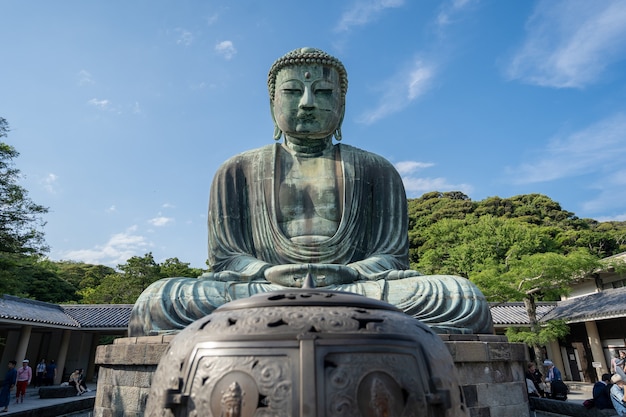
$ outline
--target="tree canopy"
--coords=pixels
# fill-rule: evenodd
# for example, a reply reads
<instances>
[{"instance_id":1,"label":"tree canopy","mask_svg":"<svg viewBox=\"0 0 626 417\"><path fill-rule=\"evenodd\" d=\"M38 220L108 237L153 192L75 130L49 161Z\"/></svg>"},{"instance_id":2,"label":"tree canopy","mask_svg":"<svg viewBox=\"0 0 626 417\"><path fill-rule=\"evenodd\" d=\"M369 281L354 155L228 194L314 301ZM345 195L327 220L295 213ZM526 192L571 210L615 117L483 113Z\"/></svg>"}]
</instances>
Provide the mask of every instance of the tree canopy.
<instances>
[{"instance_id":1,"label":"tree canopy","mask_svg":"<svg viewBox=\"0 0 626 417\"><path fill-rule=\"evenodd\" d=\"M18 183L20 172L15 166L14 159L20 155L14 147L4 142L0 142L0 254L40 255L47 252L48 248L44 240L43 227L45 223L42 216L48 212L48 208L33 202L28 196L27 190ZM6 137L10 129L7 121L0 117L0 140Z\"/></svg>"},{"instance_id":2,"label":"tree canopy","mask_svg":"<svg viewBox=\"0 0 626 417\"><path fill-rule=\"evenodd\" d=\"M143 257L133 256L124 264L118 265L118 271L104 276L97 286L85 288L79 291L85 303L126 303L133 304L142 292L152 283L162 278L175 277L183 277L196 278L204 272L200 269L190 268L188 263L181 262L178 258L170 258L159 264L154 259L152 253L147 253Z\"/></svg>"}]
</instances>

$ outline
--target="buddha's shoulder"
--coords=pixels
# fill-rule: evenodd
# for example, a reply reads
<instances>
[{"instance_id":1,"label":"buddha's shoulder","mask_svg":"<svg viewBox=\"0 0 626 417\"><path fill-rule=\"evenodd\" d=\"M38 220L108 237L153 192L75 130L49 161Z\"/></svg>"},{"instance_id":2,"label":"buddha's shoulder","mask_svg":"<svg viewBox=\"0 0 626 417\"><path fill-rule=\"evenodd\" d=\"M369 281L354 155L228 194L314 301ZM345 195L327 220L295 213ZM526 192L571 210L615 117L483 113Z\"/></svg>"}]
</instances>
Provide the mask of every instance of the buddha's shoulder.
<instances>
[{"instance_id":1,"label":"buddha's shoulder","mask_svg":"<svg viewBox=\"0 0 626 417\"><path fill-rule=\"evenodd\" d=\"M231 157L224 162L220 168L225 169L231 168L234 166L245 166L253 162L257 162L266 158L270 157L275 154L276 150L276 144L271 144L258 148L245 151Z\"/></svg>"}]
</instances>

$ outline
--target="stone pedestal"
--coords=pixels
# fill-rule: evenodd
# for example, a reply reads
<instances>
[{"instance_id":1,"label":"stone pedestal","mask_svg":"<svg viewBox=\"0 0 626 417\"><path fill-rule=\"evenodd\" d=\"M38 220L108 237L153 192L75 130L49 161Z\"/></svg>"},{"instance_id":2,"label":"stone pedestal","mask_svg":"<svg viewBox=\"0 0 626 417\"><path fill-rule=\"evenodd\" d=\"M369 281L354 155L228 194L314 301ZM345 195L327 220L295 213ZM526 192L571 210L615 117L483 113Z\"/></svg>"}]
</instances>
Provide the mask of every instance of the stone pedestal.
<instances>
[{"instance_id":1,"label":"stone pedestal","mask_svg":"<svg viewBox=\"0 0 626 417\"><path fill-rule=\"evenodd\" d=\"M529 409L525 381L525 369L528 358L526 346L520 343L508 343L505 336L487 335L440 335L452 355L460 378L463 391L472 417L529 417ZM99 367L98 387L93 417L142 417L153 375L161 357L174 336L150 336L117 339L114 344L97 347L96 362Z\"/></svg>"},{"instance_id":2,"label":"stone pedestal","mask_svg":"<svg viewBox=\"0 0 626 417\"><path fill-rule=\"evenodd\" d=\"M98 346L95 362L99 365L98 380L94 410L94 417L143 417L147 398L153 375L161 358L174 336L147 336L116 339L112 345Z\"/></svg>"},{"instance_id":3,"label":"stone pedestal","mask_svg":"<svg viewBox=\"0 0 626 417\"><path fill-rule=\"evenodd\" d=\"M525 378L525 372L528 361L528 353L526 345L521 343L509 343L505 336L487 335L441 335L453 358L460 378L466 401L471 417L506 417L515 416L524 417L529 416L529 409Z\"/></svg>"}]
</instances>

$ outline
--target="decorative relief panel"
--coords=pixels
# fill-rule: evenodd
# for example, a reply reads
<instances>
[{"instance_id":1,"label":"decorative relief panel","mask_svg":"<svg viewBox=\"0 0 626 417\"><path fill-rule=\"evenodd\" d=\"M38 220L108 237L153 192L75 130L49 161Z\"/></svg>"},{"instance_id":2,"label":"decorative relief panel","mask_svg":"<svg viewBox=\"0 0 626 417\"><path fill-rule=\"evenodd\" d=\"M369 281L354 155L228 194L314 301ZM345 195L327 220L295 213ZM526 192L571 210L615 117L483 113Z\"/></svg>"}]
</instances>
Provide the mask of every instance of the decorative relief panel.
<instances>
[{"instance_id":1,"label":"decorative relief panel","mask_svg":"<svg viewBox=\"0 0 626 417\"><path fill-rule=\"evenodd\" d=\"M288 417L292 415L293 405L294 400L292 383L293 367L288 356L205 356L200 358L191 385L187 408L190 417Z\"/></svg>"},{"instance_id":2,"label":"decorative relief panel","mask_svg":"<svg viewBox=\"0 0 626 417\"><path fill-rule=\"evenodd\" d=\"M427 389L423 385L415 358L410 355L387 355L383 353L332 353L325 357L324 382L324 393L326 400L326 416L331 417L413 417L429 415L424 393Z\"/></svg>"}]
</instances>

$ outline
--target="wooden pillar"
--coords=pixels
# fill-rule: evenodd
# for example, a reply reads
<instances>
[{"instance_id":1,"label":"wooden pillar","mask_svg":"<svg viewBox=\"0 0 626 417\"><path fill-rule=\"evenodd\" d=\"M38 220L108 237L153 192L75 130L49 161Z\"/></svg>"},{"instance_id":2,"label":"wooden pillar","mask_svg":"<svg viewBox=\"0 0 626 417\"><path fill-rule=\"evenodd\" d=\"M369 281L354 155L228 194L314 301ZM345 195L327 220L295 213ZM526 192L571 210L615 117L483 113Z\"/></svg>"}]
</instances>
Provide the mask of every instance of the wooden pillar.
<instances>
[{"instance_id":1,"label":"wooden pillar","mask_svg":"<svg viewBox=\"0 0 626 417\"><path fill-rule=\"evenodd\" d=\"M15 361L16 359L18 366L22 366L21 365L22 360L27 359L26 356L27 351L32 329L32 326L28 325L24 325L26 326L22 326L19 338L18 345L16 352L16 356ZM36 360L34 363L36 364Z\"/></svg>"},{"instance_id":2,"label":"wooden pillar","mask_svg":"<svg viewBox=\"0 0 626 417\"><path fill-rule=\"evenodd\" d=\"M62 338L58 356L57 365L57 374L53 384L57 385L65 381L62 381L69 345L71 334L71 330L63 330Z\"/></svg>"},{"instance_id":3,"label":"wooden pillar","mask_svg":"<svg viewBox=\"0 0 626 417\"><path fill-rule=\"evenodd\" d=\"M592 361L601 363L601 368L596 367L595 369L597 377L597 381L600 381L603 373L611 373L607 365L603 351L602 346L597 327L595 321L585 321L585 326L592 355Z\"/></svg>"}]
</instances>

